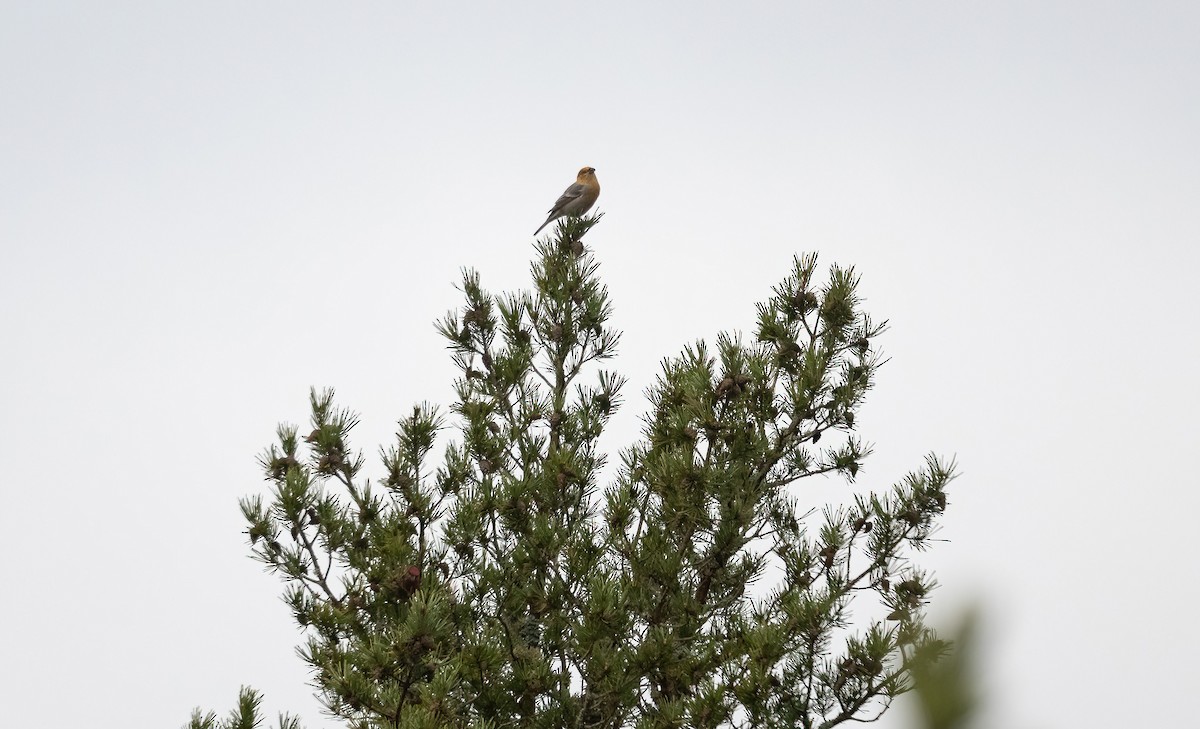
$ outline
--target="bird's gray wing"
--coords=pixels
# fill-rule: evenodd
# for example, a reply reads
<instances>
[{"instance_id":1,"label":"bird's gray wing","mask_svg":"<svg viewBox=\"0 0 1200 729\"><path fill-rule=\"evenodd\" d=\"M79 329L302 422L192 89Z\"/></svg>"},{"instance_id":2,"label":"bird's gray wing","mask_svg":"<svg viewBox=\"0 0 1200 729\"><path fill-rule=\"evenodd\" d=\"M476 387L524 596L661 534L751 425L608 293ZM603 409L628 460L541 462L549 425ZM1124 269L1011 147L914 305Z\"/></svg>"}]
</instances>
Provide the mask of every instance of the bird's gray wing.
<instances>
[{"instance_id":1,"label":"bird's gray wing","mask_svg":"<svg viewBox=\"0 0 1200 729\"><path fill-rule=\"evenodd\" d=\"M548 212L552 213L557 210L561 209L565 205L574 199L578 198L585 192L586 186L580 183L574 183L567 188Z\"/></svg>"}]
</instances>

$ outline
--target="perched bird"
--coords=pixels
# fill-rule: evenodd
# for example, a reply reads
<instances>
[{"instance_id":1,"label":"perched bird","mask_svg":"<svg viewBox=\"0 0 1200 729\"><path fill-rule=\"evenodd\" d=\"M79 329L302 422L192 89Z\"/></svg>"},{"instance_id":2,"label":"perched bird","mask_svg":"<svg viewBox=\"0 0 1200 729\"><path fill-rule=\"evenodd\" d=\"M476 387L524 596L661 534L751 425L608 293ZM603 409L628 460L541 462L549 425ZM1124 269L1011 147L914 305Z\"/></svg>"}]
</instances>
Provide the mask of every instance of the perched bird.
<instances>
[{"instance_id":1,"label":"perched bird","mask_svg":"<svg viewBox=\"0 0 1200 729\"><path fill-rule=\"evenodd\" d=\"M600 187L595 174L595 169L591 167L583 167L577 175L576 182L568 187L549 210L549 218L534 232L535 237L547 225L554 220L564 216L580 216L587 212L596 201L600 192Z\"/></svg>"}]
</instances>

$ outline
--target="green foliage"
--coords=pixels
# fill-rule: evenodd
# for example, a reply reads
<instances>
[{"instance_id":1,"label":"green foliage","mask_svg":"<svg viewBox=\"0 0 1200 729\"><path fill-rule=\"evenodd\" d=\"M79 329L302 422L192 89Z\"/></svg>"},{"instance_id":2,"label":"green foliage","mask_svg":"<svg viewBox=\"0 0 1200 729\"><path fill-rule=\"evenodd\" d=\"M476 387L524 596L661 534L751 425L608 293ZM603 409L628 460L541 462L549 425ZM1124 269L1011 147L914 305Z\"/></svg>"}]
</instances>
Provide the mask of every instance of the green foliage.
<instances>
[{"instance_id":1,"label":"green foliage","mask_svg":"<svg viewBox=\"0 0 1200 729\"><path fill-rule=\"evenodd\" d=\"M960 625L953 633L953 649L948 643L935 641L925 645L923 650L914 655L910 663L910 673L913 678L913 685L924 726L928 729L961 729L967 726L978 708L978 690L976 686L978 665L977 646L978 613L973 609L963 615Z\"/></svg>"},{"instance_id":2,"label":"green foliage","mask_svg":"<svg viewBox=\"0 0 1200 729\"><path fill-rule=\"evenodd\" d=\"M663 364L640 438L624 452L613 484L598 483L606 461L597 440L622 401L623 378L601 366L615 354L619 334L608 326L612 307L582 238L600 217L561 220L554 237L538 241L531 291L496 296L485 291L473 270L462 275L463 306L439 322L458 373L449 419L425 404L400 421L395 443L381 452L385 476L373 483L362 476L364 458L349 445L356 416L335 406L332 391L311 393L311 433L286 425L261 459L272 493L242 500L252 554L286 582L285 599L308 639L301 649L327 710L353 727L826 727L873 718L912 686L912 660L943 645L923 623L923 608L935 582L909 560L925 546L943 509L954 466L932 457L888 491L856 496L814 518L796 484L824 473L856 480L871 449L856 435L856 414L881 364L876 341L885 328L861 311L855 271L835 267L818 281L815 256L801 256L768 301L760 305L754 341L732 333L692 345Z\"/></svg>"},{"instance_id":3,"label":"green foliage","mask_svg":"<svg viewBox=\"0 0 1200 729\"><path fill-rule=\"evenodd\" d=\"M242 687L240 691L237 706L224 720L219 720L214 712L203 714L199 709L195 709L185 729L256 729L262 726L263 719L260 712L261 694L247 687ZM280 714L277 725L278 729L302 729L298 718L285 714Z\"/></svg>"}]
</instances>

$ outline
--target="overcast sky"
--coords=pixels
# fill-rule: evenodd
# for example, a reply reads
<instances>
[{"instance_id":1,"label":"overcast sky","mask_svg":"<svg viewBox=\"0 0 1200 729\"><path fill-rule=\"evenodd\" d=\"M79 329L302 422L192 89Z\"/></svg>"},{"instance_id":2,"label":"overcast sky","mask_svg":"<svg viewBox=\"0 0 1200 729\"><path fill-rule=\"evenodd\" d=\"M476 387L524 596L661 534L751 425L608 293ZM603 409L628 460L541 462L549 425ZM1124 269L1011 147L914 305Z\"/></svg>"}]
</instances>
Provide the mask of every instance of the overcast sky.
<instances>
[{"instance_id":1,"label":"overcast sky","mask_svg":"<svg viewBox=\"0 0 1200 729\"><path fill-rule=\"evenodd\" d=\"M279 581L249 559L236 499L266 489L255 461L279 421L303 422L309 385L337 387L341 403L363 414L356 445L372 455L416 400L450 403L452 367L431 322L459 301L453 283L471 265L493 291L527 286L533 230L581 165L596 167L605 218L589 237L625 335L616 367L630 378L628 402L605 441L615 450L637 434L642 398L662 359L696 338L753 326L755 308L801 250L859 269L868 311L893 323L881 346L890 358L858 423L878 451L859 475L862 487L886 488L933 450L961 464L939 542L924 560L942 583L932 613L945 619L976 599L986 609L988 728L1181 727L1193 721L1200 639L1195 625L1197 476L1197 244L1200 239L1200 6L1190 2L554 3L40 2L0 3L0 545L5 567L0 726L178 727L195 704L226 712L242 683L266 691L266 709L300 712L309 727L333 727L312 697ZM811 488L814 506L848 492L833 479ZM876 726L904 727L900 711Z\"/></svg>"}]
</instances>

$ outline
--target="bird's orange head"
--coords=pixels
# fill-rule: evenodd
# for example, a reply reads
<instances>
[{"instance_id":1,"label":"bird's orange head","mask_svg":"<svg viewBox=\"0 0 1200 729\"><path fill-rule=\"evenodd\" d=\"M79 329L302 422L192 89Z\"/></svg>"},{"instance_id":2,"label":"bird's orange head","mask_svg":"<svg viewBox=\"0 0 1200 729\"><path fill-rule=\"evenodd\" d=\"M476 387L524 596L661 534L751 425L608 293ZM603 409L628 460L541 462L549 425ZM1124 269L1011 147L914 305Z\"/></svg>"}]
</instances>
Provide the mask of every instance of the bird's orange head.
<instances>
[{"instance_id":1,"label":"bird's orange head","mask_svg":"<svg viewBox=\"0 0 1200 729\"><path fill-rule=\"evenodd\" d=\"M589 167L583 167L577 175L577 182L583 182L589 179L593 179L596 171L595 168Z\"/></svg>"}]
</instances>

